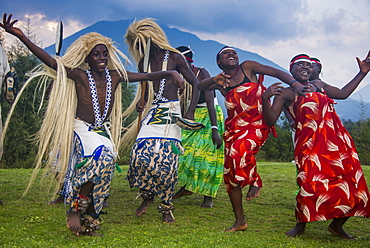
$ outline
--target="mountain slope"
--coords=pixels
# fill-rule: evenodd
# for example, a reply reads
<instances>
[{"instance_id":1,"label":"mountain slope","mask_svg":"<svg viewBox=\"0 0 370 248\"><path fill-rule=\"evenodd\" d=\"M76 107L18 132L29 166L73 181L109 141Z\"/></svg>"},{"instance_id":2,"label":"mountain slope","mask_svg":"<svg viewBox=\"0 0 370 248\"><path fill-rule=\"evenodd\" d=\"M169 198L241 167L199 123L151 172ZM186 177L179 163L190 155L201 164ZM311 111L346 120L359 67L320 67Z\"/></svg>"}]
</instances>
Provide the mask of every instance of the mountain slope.
<instances>
[{"instance_id":1,"label":"mountain slope","mask_svg":"<svg viewBox=\"0 0 370 248\"><path fill-rule=\"evenodd\" d=\"M182 45L186 46L190 45L195 54L194 55L194 65L205 67L213 76L221 71L217 66L215 61L216 53L225 45L214 41L209 40L205 41L200 39L193 34L182 31L176 28L171 28L161 23L159 23L167 35L171 45L175 47ZM110 38L117 43L117 47L126 55L129 57L127 45L124 42L124 36L129 24L134 20L123 20L119 21L100 21L70 36L63 39L63 47L62 45L61 55L63 55L67 47L80 36L89 32L97 32ZM242 50L236 48L240 58L240 61L248 60L252 60L284 70L285 69L269 60L257 54ZM48 53L53 54L54 52L54 44L45 49ZM135 66L128 66L128 70L136 71ZM277 81L271 78L265 80L273 82Z\"/></svg>"},{"instance_id":2,"label":"mountain slope","mask_svg":"<svg viewBox=\"0 0 370 248\"><path fill-rule=\"evenodd\" d=\"M218 42L210 40L201 40L196 35L182 31L176 28L172 28L162 23L158 22L167 35L171 45L175 47L183 45L188 46L189 44L194 52L194 65L205 67L213 76L221 72L216 63L216 55L219 50L227 44L222 44ZM89 32L97 32L112 39L120 50L129 57L128 48L124 41L124 36L128 27L134 20L121 20L119 21L100 21L64 39L61 54L63 55L67 47L80 36ZM348 99L344 101L337 101L338 103L335 107L340 117L346 119L350 119L354 121L358 120L360 111L359 109L360 103L358 94L369 96L363 89L360 93L354 93L354 99ZM235 48L238 53L240 61L251 60L286 71L284 68L261 56L255 53ZM266 87L279 80L266 76L264 83ZM49 53L54 55L54 44L44 49ZM131 71L136 71L136 65L127 65L127 69ZM223 104L223 97L218 94L219 102ZM370 117L370 110L366 110L366 115ZM370 93L370 85L368 85L368 90Z\"/></svg>"}]
</instances>

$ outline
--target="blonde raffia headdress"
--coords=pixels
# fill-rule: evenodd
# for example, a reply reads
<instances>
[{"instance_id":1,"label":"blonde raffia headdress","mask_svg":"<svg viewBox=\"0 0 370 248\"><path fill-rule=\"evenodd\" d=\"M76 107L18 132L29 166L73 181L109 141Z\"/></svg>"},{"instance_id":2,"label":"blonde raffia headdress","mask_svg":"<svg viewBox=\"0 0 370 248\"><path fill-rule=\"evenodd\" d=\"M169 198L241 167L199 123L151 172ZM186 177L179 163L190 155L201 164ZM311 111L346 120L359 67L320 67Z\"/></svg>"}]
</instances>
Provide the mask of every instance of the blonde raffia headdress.
<instances>
[{"instance_id":1,"label":"blonde raffia headdress","mask_svg":"<svg viewBox=\"0 0 370 248\"><path fill-rule=\"evenodd\" d=\"M113 41L109 38L105 37L98 33L89 33L82 36L72 43L63 57L56 56L55 59L57 63L57 71L45 66L40 65L33 70L30 77L20 91L10 111L4 126L2 139L4 137L12 114L23 91L32 81L38 79L38 89L43 91L43 97L45 94L45 90L51 78L54 81L49 98L47 107L41 127L36 136L35 140L39 147L34 170L29 184L24 194L26 194L40 169L44 168L44 175L49 174L55 165L55 159L58 158L59 170L56 176L57 183L54 190L57 191L61 182L63 181L70 159L73 141L73 125L77 107L77 95L74 81L68 78L66 68L79 68L83 70L88 69L87 57L91 51L95 46L100 44L105 45L109 53L107 69L112 70L116 70L123 79L127 81L127 74L120 57L129 62L126 56L115 47ZM115 93L115 101L110 115L112 140L116 146L120 144L122 120L121 110L122 106L121 100L122 94L121 87L118 87ZM45 164L42 162L46 160Z\"/></svg>"},{"instance_id":2,"label":"blonde raffia headdress","mask_svg":"<svg viewBox=\"0 0 370 248\"><path fill-rule=\"evenodd\" d=\"M164 50L168 50L176 53L180 53L170 45L166 35L162 28L157 24L153 18L147 18L138 21L134 21L129 27L126 32L125 36L125 40L129 47L129 51L133 57L137 65L144 56L144 52L146 48L147 41L150 37L153 44Z\"/></svg>"},{"instance_id":3,"label":"blonde raffia headdress","mask_svg":"<svg viewBox=\"0 0 370 248\"><path fill-rule=\"evenodd\" d=\"M134 21L128 28L124 37L127 44L129 48L129 51L138 66L140 61L144 58L144 51L146 51L147 42L150 37L152 46L156 46L164 50L168 50L177 53L182 54L170 45L166 35L162 28L157 24L153 18L147 18L138 21ZM137 123L137 119L128 126L129 130L124 134L122 141L125 142L125 145L129 145L134 139L137 132L137 128L135 124ZM135 98L130 106L124 111L123 116L125 117L129 116L132 112L136 110L136 103L140 100L141 94L142 89L140 83L135 97ZM151 104L153 100L154 93L152 83L148 83L148 94L147 105ZM145 116L149 110L148 105L143 112L143 116ZM151 71L149 65L149 73Z\"/></svg>"}]
</instances>

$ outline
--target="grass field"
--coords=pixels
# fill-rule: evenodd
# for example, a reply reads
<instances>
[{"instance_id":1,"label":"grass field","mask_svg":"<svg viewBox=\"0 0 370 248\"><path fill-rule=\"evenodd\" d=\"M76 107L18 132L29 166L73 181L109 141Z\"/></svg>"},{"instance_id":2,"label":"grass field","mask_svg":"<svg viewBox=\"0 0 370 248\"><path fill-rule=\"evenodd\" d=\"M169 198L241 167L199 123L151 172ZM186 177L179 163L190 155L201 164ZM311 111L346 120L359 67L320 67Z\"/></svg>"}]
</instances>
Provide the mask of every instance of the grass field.
<instances>
[{"instance_id":1,"label":"grass field","mask_svg":"<svg viewBox=\"0 0 370 248\"><path fill-rule=\"evenodd\" d=\"M76 237L65 227L65 208L63 204L53 206L45 204L54 196L44 193L48 190L37 181L31 191L26 197L19 199L26 187L31 173L29 169L0 169L0 198L3 203L0 207L0 247L149 247L352 247L370 247L370 220L362 218L350 218L344 227L347 232L356 237L356 240L344 240L328 232L327 227L330 221L325 221L308 223L306 232L295 238L288 237L284 234L295 225L294 211L295 205L295 193L298 189L295 180L295 166L290 163L265 163L258 163L258 169L264 184L260 197L249 202L244 201L244 207L249 227L246 231L230 233L223 232L235 222L230 202L224 186L219 187L218 197L214 200L214 207L209 209L199 208L204 196L195 194L174 200L176 223L172 224L165 224L160 221L161 214L157 212L158 198L143 216L137 218L133 212L140 203L140 199L136 199L138 189L130 189L125 179L127 168L122 166L124 173L116 173L112 183L111 194L109 201L109 207L103 210L109 212L102 216L104 222L100 231L103 237ZM368 182L370 183L370 166L363 166L364 172Z\"/></svg>"}]
</instances>

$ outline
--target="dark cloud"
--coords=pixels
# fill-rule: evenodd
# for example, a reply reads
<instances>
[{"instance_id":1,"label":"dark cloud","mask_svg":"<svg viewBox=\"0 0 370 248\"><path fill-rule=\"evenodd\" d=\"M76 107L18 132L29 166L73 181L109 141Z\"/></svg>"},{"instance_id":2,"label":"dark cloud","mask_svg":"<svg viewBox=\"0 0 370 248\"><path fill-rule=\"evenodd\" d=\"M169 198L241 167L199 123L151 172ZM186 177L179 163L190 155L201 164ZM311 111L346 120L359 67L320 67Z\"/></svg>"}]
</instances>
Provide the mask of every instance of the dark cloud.
<instances>
[{"instance_id":1,"label":"dark cloud","mask_svg":"<svg viewBox=\"0 0 370 248\"><path fill-rule=\"evenodd\" d=\"M346 11L342 9L340 9L334 12L329 12L323 17L322 24L323 24L322 27L324 33L330 34L337 33L341 31L341 23L344 19L345 20Z\"/></svg>"},{"instance_id":2,"label":"dark cloud","mask_svg":"<svg viewBox=\"0 0 370 248\"><path fill-rule=\"evenodd\" d=\"M295 17L295 13L299 12L301 7L301 1L291 0L285 0L283 5L281 1L272 0L248 1L185 1L180 3L169 0L167 1L136 1L128 0L116 1L112 0L98 1L89 1L67 0L59 1L41 0L31 1L25 0L23 1L10 1L6 2L2 1L1 9L21 16L28 13L40 13L54 19L64 19L71 18L80 22L86 25L90 25L101 20L110 20L137 19L152 17L166 24L193 31L212 33L223 33L229 35L236 32L245 36L258 42L271 39L282 39L291 37L296 35L297 25L294 21Z\"/></svg>"}]
</instances>

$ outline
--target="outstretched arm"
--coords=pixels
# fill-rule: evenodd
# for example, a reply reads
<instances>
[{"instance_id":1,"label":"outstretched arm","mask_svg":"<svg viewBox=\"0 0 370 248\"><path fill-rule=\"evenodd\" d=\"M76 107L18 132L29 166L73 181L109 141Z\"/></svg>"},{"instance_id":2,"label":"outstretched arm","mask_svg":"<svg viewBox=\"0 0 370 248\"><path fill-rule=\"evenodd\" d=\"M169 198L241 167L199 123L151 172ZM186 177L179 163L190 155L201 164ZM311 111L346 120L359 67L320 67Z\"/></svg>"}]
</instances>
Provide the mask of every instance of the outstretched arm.
<instances>
[{"instance_id":1,"label":"outstretched arm","mask_svg":"<svg viewBox=\"0 0 370 248\"><path fill-rule=\"evenodd\" d=\"M150 73L136 73L127 71L128 79L129 82L134 82L141 81L147 84L147 81L152 81L159 80L163 78L172 78L173 82L179 85L180 90L184 90L184 81L183 79L177 71L173 70L171 71L158 71ZM145 87L144 99L137 103L136 108L137 111L140 112L144 111L147 98L148 91L148 87Z\"/></svg>"},{"instance_id":2,"label":"outstretched arm","mask_svg":"<svg viewBox=\"0 0 370 248\"><path fill-rule=\"evenodd\" d=\"M226 92L226 87L229 86L229 77L231 76L224 74L226 73L221 73L217 75L216 76L205 79L200 82L198 86L198 90L203 91L211 91L217 89L223 94L221 95L226 95L227 91Z\"/></svg>"},{"instance_id":3,"label":"outstretched arm","mask_svg":"<svg viewBox=\"0 0 370 248\"><path fill-rule=\"evenodd\" d=\"M357 56L356 59L359 67L359 71L352 80L345 85L342 89L326 84L324 84L324 88L327 93L329 97L336 99L345 99L349 97L358 86L365 77L370 70L370 51L369 51L365 59L361 61Z\"/></svg>"},{"instance_id":4,"label":"outstretched arm","mask_svg":"<svg viewBox=\"0 0 370 248\"><path fill-rule=\"evenodd\" d=\"M13 35L18 38L21 42L25 44L31 52L43 62L43 63L52 68L56 70L57 66L55 59L52 57L46 52L44 50L33 43L26 37L21 29L14 27L14 24L18 22L18 20L11 20L12 18L12 14L10 14L7 18L7 16L6 12L5 14L4 12L3 21L0 25L1 27L5 29L5 31Z\"/></svg>"},{"instance_id":5,"label":"outstretched arm","mask_svg":"<svg viewBox=\"0 0 370 248\"><path fill-rule=\"evenodd\" d=\"M184 81L178 72L174 70L170 71L158 71L150 73L136 73L127 71L128 78L129 82L148 81L152 81L159 80L163 78L172 78L173 80L179 87L181 90L181 85L184 85Z\"/></svg>"},{"instance_id":6,"label":"outstretched arm","mask_svg":"<svg viewBox=\"0 0 370 248\"><path fill-rule=\"evenodd\" d=\"M247 71L250 67L252 69L253 73L267 75L279 79L293 88L295 92L301 95L305 95L309 91L307 87L299 83L288 73L270 66L264 65L254 61L246 61L242 63L243 69L243 70Z\"/></svg>"}]
</instances>

